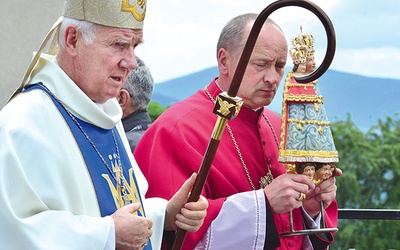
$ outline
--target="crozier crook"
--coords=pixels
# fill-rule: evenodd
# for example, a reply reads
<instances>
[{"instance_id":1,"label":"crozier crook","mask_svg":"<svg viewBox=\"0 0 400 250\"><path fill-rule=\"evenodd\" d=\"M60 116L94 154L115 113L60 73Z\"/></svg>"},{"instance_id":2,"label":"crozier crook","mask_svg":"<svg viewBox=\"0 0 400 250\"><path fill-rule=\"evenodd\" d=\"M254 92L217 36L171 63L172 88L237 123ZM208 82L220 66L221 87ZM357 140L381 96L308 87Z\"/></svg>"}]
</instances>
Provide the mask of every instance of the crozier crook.
<instances>
[{"instance_id":1,"label":"crozier crook","mask_svg":"<svg viewBox=\"0 0 400 250\"><path fill-rule=\"evenodd\" d=\"M253 49L259 34L265 22L271 13L280 8L288 6L293 6L302 7L314 13L321 21L326 31L327 37L327 50L321 66L311 74L304 76L295 78L298 83L305 83L313 81L317 79L324 74L329 67L334 57L336 46L336 40L334 28L329 18L324 11L312 2L305 0L278 0L265 8L257 17L251 30L243 51L228 91L219 95L215 104L214 111L218 116L214 129L205 154L199 170L198 175L189 198L187 202L197 201L205 184L210 168L228 119L232 119L237 115L242 104L242 100L236 96ZM186 230L178 229L172 249L175 250L180 250L184 241L186 234Z\"/></svg>"}]
</instances>

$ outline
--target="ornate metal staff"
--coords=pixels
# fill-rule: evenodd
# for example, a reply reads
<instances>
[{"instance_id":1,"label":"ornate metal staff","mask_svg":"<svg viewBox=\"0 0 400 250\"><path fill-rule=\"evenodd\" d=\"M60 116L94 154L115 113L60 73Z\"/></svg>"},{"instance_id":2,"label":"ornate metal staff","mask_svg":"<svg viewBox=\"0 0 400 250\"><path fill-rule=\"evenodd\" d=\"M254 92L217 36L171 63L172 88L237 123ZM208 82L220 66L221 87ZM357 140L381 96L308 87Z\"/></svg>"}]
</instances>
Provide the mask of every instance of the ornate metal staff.
<instances>
[{"instance_id":1,"label":"ornate metal staff","mask_svg":"<svg viewBox=\"0 0 400 250\"><path fill-rule=\"evenodd\" d=\"M311 11L318 17L323 24L327 35L327 49L326 54L322 63L318 69L309 75L299 77L295 77L296 81L300 83L305 83L313 81L323 75L329 67L335 54L336 44L335 32L332 24L329 18L323 10L313 3L306 0L278 0L265 8L257 17L251 30L240 59L228 91L222 93L217 97L217 101L214 108L214 112L219 116L217 120L213 131L205 154L199 170L198 175L189 198L187 202L197 201L203 188L209 173L210 168L216 152L225 127L227 120L236 117L242 104L242 100L236 96L249 60L260 31L269 15L276 10L282 7L291 6L295 6L302 7ZM175 250L180 250L186 236L186 230L178 229L172 249Z\"/></svg>"}]
</instances>

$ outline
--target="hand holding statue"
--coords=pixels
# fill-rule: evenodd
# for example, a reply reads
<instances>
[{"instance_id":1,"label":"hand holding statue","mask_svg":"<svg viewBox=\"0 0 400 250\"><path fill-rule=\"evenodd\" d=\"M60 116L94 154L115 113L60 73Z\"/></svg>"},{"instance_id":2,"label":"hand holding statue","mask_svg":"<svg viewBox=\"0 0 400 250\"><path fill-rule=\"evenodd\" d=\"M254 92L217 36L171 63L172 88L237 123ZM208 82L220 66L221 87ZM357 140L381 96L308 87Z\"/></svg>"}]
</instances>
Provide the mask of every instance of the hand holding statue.
<instances>
[{"instance_id":1,"label":"hand holding statue","mask_svg":"<svg viewBox=\"0 0 400 250\"><path fill-rule=\"evenodd\" d=\"M315 186L311 179L304 175L300 175L296 174L287 173L277 177L268 185L264 188L264 192L268 199L270 205L274 213L283 214L281 213L286 213L294 209L302 206L302 202L300 198L305 194L306 195L312 192Z\"/></svg>"},{"instance_id":2,"label":"hand holding statue","mask_svg":"<svg viewBox=\"0 0 400 250\"><path fill-rule=\"evenodd\" d=\"M334 200L336 193L335 179L330 177L341 175L341 171L333 165L338 162L338 153L336 150L330 126L324 106L324 99L321 94L318 87L318 80L307 83L298 83L293 76L309 74L313 72L315 68L314 49L314 36L311 34L302 34L292 38L292 46L291 54L293 61L293 70L288 73L284 88L284 98L282 106L282 132L279 155L279 161L283 163L287 169L287 172L302 175L306 175L316 186L303 202L303 207L312 217L316 217L320 212L320 201L324 201L324 207L326 207ZM305 53L296 53L298 50L305 51Z\"/></svg>"},{"instance_id":3,"label":"hand holding statue","mask_svg":"<svg viewBox=\"0 0 400 250\"><path fill-rule=\"evenodd\" d=\"M303 202L303 207L312 218L317 217L320 212L320 202L322 201L324 205L324 208L327 208L335 198L337 189L335 176L342 176L342 171L338 168L335 169L334 175L323 181L307 194L307 198Z\"/></svg>"}]
</instances>

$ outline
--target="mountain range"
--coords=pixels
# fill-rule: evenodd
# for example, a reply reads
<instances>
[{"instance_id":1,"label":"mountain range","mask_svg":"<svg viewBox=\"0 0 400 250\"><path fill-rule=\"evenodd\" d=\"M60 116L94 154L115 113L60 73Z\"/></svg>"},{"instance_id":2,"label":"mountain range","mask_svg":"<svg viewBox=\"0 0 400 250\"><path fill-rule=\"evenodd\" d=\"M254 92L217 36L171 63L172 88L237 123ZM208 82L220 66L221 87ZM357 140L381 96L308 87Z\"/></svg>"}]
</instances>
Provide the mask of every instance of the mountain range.
<instances>
[{"instance_id":1,"label":"mountain range","mask_svg":"<svg viewBox=\"0 0 400 250\"><path fill-rule=\"evenodd\" d=\"M400 80L396 79L369 77L353 74L341 72L329 69L318 81L319 88L324 98L324 104L328 117L331 122L346 120L348 115L358 128L365 130L378 123L378 119L384 119L388 116L392 116L396 114L400 114ZM191 95L211 82L214 77L218 76L218 67L211 67L204 70L166 81L155 84L154 92L151 101L157 102L164 106L172 105L177 102ZM283 87L285 78L284 76L280 85L277 93L272 103L267 107L276 113L281 113ZM286 67L285 72L291 70Z\"/></svg>"}]
</instances>

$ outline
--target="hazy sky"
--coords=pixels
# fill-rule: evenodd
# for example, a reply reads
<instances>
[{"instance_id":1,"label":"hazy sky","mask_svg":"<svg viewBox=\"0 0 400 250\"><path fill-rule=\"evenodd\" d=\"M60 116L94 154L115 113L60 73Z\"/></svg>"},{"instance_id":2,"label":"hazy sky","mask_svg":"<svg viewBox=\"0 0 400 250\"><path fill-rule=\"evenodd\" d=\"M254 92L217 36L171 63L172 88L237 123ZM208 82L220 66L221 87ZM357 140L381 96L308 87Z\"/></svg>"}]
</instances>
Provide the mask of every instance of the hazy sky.
<instances>
[{"instance_id":1,"label":"hazy sky","mask_svg":"<svg viewBox=\"0 0 400 250\"><path fill-rule=\"evenodd\" d=\"M171 0L167 1L159 0L149 0L144 27L144 36L145 42L137 50L137 55L141 57L149 67L156 82L160 82L195 72L216 65L216 44L221 30L228 21L237 15L249 12L259 13L273 1L267 0ZM335 28L337 40L336 54L332 64L331 69L368 76L386 77L400 79L400 5L398 0L314 0L329 16ZM284 7L273 13L271 17L282 27L289 43L292 36L300 34L300 24L304 33L313 33L316 39L315 43L317 63L323 59L326 47L326 37L324 29L319 20L310 12L299 7ZM292 65L289 57L288 65Z\"/></svg>"}]
</instances>

